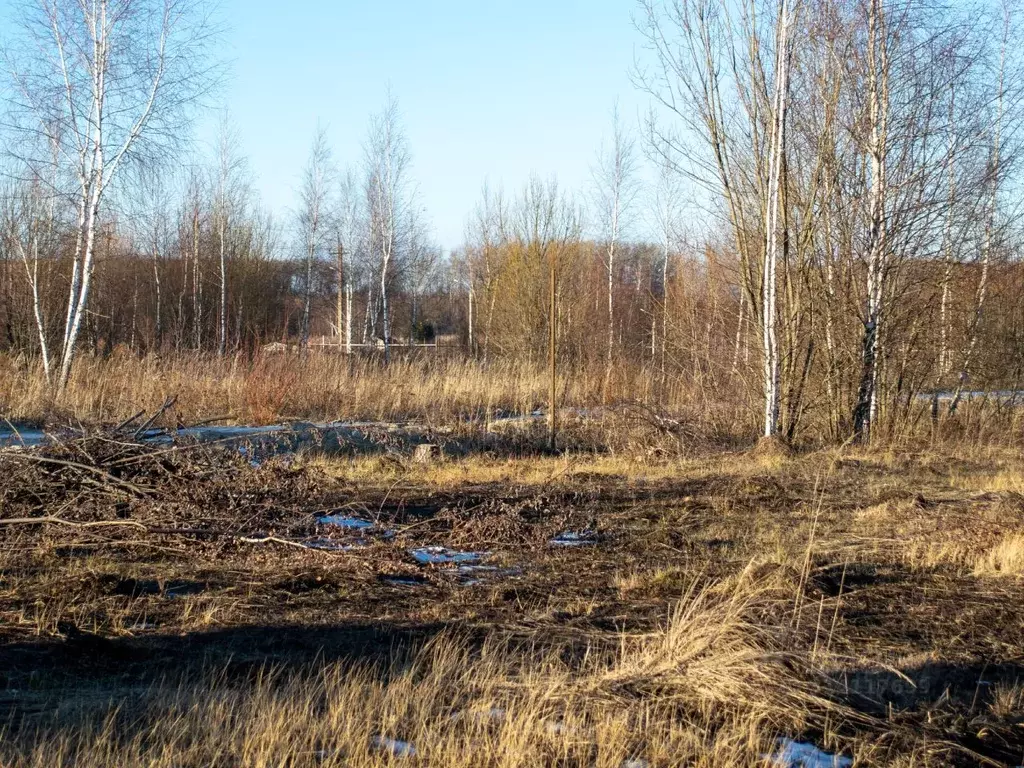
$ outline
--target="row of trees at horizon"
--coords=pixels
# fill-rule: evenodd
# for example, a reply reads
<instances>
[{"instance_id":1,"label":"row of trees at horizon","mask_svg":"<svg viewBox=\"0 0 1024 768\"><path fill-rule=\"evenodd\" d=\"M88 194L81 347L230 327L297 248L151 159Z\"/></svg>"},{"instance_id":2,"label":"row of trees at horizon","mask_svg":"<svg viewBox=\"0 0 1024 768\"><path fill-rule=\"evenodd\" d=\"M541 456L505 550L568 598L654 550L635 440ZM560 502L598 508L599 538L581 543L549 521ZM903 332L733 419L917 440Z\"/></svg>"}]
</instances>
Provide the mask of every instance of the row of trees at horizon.
<instances>
[{"instance_id":1,"label":"row of trees at horizon","mask_svg":"<svg viewBox=\"0 0 1024 768\"><path fill-rule=\"evenodd\" d=\"M551 326L564 366L601 371L610 398L618 365L644 365L658 382L685 382L696 396L761 402L763 434L793 436L810 423L836 437L870 435L873 424L912 409L921 392L949 390L941 408L952 414L971 388L1020 386L1024 353L1024 274L1018 218L1024 71L1011 42L1019 19L1010 3L955 9L884 0L639 0L635 24L646 49L633 77L654 106L637 131L613 115L608 143L597 151L590 186L573 192L536 177L514 195L485 187L461 248L446 254L431 239L397 102L391 95L369 122L360 163L338 168L327 131L317 126L293 214L279 219L261 207L238 145L238 130L223 118L212 158L186 164L191 124L215 90L222 69L212 51L218 30L202 0L34 0L23 7L23 28L9 39L0 217L0 348L37 357L57 390L68 380L77 349L101 353L122 345L136 354L199 351L225 355L284 340L304 349L315 336L331 336L340 349L380 343L387 363L393 340L442 333L457 337L467 355L543 360Z\"/></svg>"}]
</instances>

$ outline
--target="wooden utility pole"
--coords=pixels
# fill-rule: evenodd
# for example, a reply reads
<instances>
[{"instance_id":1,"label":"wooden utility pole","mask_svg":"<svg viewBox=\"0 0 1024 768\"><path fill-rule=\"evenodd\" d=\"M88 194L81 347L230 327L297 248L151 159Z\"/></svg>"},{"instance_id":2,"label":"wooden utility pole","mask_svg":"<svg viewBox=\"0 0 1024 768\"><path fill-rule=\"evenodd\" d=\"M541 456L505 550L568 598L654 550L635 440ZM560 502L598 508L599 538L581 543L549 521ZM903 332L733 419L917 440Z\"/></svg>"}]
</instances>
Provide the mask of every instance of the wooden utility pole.
<instances>
[{"instance_id":1,"label":"wooden utility pole","mask_svg":"<svg viewBox=\"0 0 1024 768\"><path fill-rule=\"evenodd\" d=\"M549 264L549 410L548 418L549 434L549 447L552 451L556 450L557 442L557 383L556 379L557 363L556 346L557 342L556 325L557 316L556 299L556 251L555 247L550 247L548 256Z\"/></svg>"}]
</instances>

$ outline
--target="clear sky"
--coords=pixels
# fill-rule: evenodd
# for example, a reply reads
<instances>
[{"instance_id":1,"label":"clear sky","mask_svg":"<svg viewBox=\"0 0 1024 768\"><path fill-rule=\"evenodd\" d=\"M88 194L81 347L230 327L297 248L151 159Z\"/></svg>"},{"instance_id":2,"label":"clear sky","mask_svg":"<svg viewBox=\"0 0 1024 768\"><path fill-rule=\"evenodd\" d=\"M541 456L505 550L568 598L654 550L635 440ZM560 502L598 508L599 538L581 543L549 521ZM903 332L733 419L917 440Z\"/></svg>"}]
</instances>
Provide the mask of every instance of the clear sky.
<instances>
[{"instance_id":1,"label":"clear sky","mask_svg":"<svg viewBox=\"0 0 1024 768\"><path fill-rule=\"evenodd\" d=\"M389 84L399 103L413 156L413 172L435 239L446 248L462 242L466 219L478 199L484 180L516 192L532 172L557 177L562 187L579 190L587 183L602 136L610 134L611 110L617 98L623 121L636 126L647 102L631 85L629 73L640 39L632 25L633 0L290 0L221 0L228 29L224 51L233 68L222 96L238 129L264 204L283 215L293 207L299 178L318 120L325 124L338 165L358 164L369 115L383 106Z\"/></svg>"}]
</instances>

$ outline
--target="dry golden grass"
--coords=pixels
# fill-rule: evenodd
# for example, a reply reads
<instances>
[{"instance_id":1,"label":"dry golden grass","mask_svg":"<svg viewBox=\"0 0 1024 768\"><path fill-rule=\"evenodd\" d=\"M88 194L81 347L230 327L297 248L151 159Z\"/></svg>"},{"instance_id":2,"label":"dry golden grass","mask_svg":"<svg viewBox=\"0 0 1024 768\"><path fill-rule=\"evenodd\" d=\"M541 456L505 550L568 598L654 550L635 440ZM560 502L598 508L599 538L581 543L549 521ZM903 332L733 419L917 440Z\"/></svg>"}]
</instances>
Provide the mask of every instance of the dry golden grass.
<instances>
[{"instance_id":1,"label":"dry golden grass","mask_svg":"<svg viewBox=\"0 0 1024 768\"><path fill-rule=\"evenodd\" d=\"M394 660L389 667L331 664L316 666L302 673L267 670L248 684L217 677L164 684L123 700L117 709L94 706L55 725L14 729L0 747L3 766L124 766L279 765L373 766L399 764L446 766L584 765L617 768L624 765L738 766L758 764L780 734L840 726L844 715L806 669L786 652L786 633L753 617L784 611L777 598L748 582L727 590L690 587L664 627L642 635L622 636L619 644L542 650L533 642L493 637L477 650L454 636L441 636L416 653Z\"/></svg>"},{"instance_id":2,"label":"dry golden grass","mask_svg":"<svg viewBox=\"0 0 1024 768\"><path fill-rule=\"evenodd\" d=\"M1019 576L1024 575L1024 533L1018 532L1012 532L1007 534L993 547L979 556L976 561L974 570L976 575L987 576Z\"/></svg>"},{"instance_id":3,"label":"dry golden grass","mask_svg":"<svg viewBox=\"0 0 1024 768\"><path fill-rule=\"evenodd\" d=\"M1020 716L1024 710L1024 687L1018 683L1012 684L997 684L992 691L992 699L990 705L990 711L997 717L1008 719Z\"/></svg>"},{"instance_id":4,"label":"dry golden grass","mask_svg":"<svg viewBox=\"0 0 1024 768\"><path fill-rule=\"evenodd\" d=\"M375 358L313 353L304 358L293 355L260 355L255 358L190 354L143 358L117 351L106 358L83 356L76 362L67 390L58 398L47 388L40 364L25 358L0 355L0 415L13 420L40 421L56 415L87 421L118 421L143 409L154 410L169 396L177 396L181 414L196 419L229 416L240 423L270 423L286 419L326 420L347 419L386 420L418 419L448 425L467 418L483 421L490 412L529 413L547 402L548 380L544 365L506 360L485 362L458 357L432 356L394 360L387 367ZM677 381L653 391L660 377L642 366L623 365L614 380L615 389L604 396L603 368L564 370L559 384L561 401L567 406L591 406L605 402L652 402L697 409L705 422L732 423L737 411L712 402Z\"/></svg>"}]
</instances>

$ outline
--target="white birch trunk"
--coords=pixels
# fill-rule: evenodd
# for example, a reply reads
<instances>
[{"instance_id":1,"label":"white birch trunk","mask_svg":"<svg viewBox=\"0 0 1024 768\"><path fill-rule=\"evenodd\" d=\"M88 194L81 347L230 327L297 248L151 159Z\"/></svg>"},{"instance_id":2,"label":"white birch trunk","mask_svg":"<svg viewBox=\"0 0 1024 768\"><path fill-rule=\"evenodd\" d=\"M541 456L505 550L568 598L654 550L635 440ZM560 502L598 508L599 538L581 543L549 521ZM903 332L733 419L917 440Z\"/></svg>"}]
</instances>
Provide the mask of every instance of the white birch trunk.
<instances>
[{"instance_id":1,"label":"white birch trunk","mask_svg":"<svg viewBox=\"0 0 1024 768\"><path fill-rule=\"evenodd\" d=\"M346 354L351 355L352 351L353 325L353 288L351 281L347 281L345 288L345 341L345 348Z\"/></svg>"},{"instance_id":2,"label":"white birch trunk","mask_svg":"<svg viewBox=\"0 0 1024 768\"><path fill-rule=\"evenodd\" d=\"M219 262L219 288L220 292L219 301L218 346L218 356L224 357L227 346L227 261L226 246L227 214L224 209L223 191L222 193L221 205L222 209L219 214L218 230Z\"/></svg>"},{"instance_id":3,"label":"white birch trunk","mask_svg":"<svg viewBox=\"0 0 1024 768\"><path fill-rule=\"evenodd\" d=\"M877 410L878 362L880 355L880 339L883 310L884 283L887 240L885 203L887 191L886 183L888 100L888 57L881 0L871 0L869 6L868 55L869 77L869 118L872 125L869 150L871 171L869 245L862 353L862 371L854 417L854 433L858 440L870 441L872 422Z\"/></svg>"},{"instance_id":4,"label":"white birch trunk","mask_svg":"<svg viewBox=\"0 0 1024 768\"><path fill-rule=\"evenodd\" d=\"M776 56L776 77L773 104L765 230L766 243L763 276L762 318L763 336L764 438L778 435L780 407L780 365L778 339L776 326L777 308L777 267L780 234L782 166L785 143L786 114L788 103L789 30L791 21L790 0L781 0L780 6Z\"/></svg>"}]
</instances>

